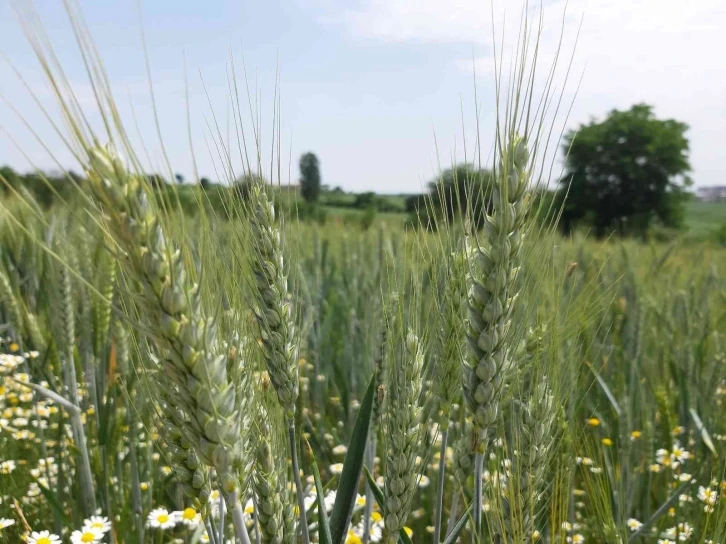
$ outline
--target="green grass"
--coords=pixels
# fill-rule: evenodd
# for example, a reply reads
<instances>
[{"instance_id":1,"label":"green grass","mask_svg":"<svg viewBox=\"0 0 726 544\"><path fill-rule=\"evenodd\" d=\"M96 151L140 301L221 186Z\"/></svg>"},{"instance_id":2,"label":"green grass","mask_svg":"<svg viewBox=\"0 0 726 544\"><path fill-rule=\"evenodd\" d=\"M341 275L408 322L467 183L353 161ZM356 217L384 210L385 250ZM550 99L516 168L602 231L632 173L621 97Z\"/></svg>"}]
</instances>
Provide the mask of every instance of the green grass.
<instances>
[{"instance_id":1,"label":"green grass","mask_svg":"<svg viewBox=\"0 0 726 544\"><path fill-rule=\"evenodd\" d=\"M686 204L686 224L688 229L695 234L707 234L712 232L726 221L726 202L709 202L691 201Z\"/></svg>"}]
</instances>

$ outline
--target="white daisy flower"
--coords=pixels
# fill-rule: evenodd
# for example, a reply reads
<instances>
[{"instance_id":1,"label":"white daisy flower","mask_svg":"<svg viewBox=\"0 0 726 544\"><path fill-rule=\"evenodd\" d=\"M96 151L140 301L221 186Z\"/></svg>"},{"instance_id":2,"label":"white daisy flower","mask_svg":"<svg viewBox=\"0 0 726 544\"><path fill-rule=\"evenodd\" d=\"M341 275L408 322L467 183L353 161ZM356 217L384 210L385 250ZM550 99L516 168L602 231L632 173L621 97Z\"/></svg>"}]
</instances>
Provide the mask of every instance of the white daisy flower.
<instances>
[{"instance_id":1,"label":"white daisy flower","mask_svg":"<svg viewBox=\"0 0 726 544\"><path fill-rule=\"evenodd\" d=\"M333 455L337 456L341 456L346 454L347 452L347 446L343 445L336 445L332 450Z\"/></svg>"},{"instance_id":2,"label":"white daisy flower","mask_svg":"<svg viewBox=\"0 0 726 544\"><path fill-rule=\"evenodd\" d=\"M99 529L97 529L90 527L84 527L83 529L74 531L71 535L71 540L72 544L79 544L94 543L98 542L102 540L104 536L104 532Z\"/></svg>"},{"instance_id":3,"label":"white daisy flower","mask_svg":"<svg viewBox=\"0 0 726 544\"><path fill-rule=\"evenodd\" d=\"M201 515L193 508L186 508L182 511L177 511L172 514L175 518L186 526L190 529L195 529L202 522Z\"/></svg>"},{"instance_id":4,"label":"white daisy flower","mask_svg":"<svg viewBox=\"0 0 726 544\"><path fill-rule=\"evenodd\" d=\"M176 518L172 515L164 508L158 508L151 511L147 519L147 526L154 528L159 528L163 530L174 528L176 524Z\"/></svg>"},{"instance_id":5,"label":"white daisy flower","mask_svg":"<svg viewBox=\"0 0 726 544\"><path fill-rule=\"evenodd\" d=\"M325 510L329 512L331 511L334 505L336 498L337 494L335 490L330 490L326 495L324 499Z\"/></svg>"},{"instance_id":6,"label":"white daisy flower","mask_svg":"<svg viewBox=\"0 0 726 544\"><path fill-rule=\"evenodd\" d=\"M317 498L317 496L313 494L309 494L304 497L304 507L307 512L311 507L312 507L315 502Z\"/></svg>"},{"instance_id":7,"label":"white daisy flower","mask_svg":"<svg viewBox=\"0 0 726 544\"><path fill-rule=\"evenodd\" d=\"M43 531L37 532L33 531L29 537L28 536L27 544L60 544L61 541L59 535L52 534L48 531Z\"/></svg>"},{"instance_id":8,"label":"white daisy flower","mask_svg":"<svg viewBox=\"0 0 726 544\"><path fill-rule=\"evenodd\" d=\"M632 518L629 518L626 523L628 528L633 532L639 530L642 525L643 524L636 519Z\"/></svg>"},{"instance_id":9,"label":"white daisy flower","mask_svg":"<svg viewBox=\"0 0 726 544\"><path fill-rule=\"evenodd\" d=\"M100 530L101 532L105 533L111 530L111 523L107 517L97 516L92 516L84 522L84 527L88 527Z\"/></svg>"},{"instance_id":10,"label":"white daisy flower","mask_svg":"<svg viewBox=\"0 0 726 544\"><path fill-rule=\"evenodd\" d=\"M382 525L379 523L374 522L369 524L369 541L374 543L381 542L383 534ZM365 530L363 520L361 520L359 524L355 527L355 534L362 538Z\"/></svg>"},{"instance_id":11,"label":"white daisy flower","mask_svg":"<svg viewBox=\"0 0 726 544\"><path fill-rule=\"evenodd\" d=\"M677 441L674 445L672 452L672 456L682 463L690 458L690 453L684 449L682 447Z\"/></svg>"},{"instance_id":12,"label":"white daisy flower","mask_svg":"<svg viewBox=\"0 0 726 544\"><path fill-rule=\"evenodd\" d=\"M718 493L714 490L700 486L699 487L698 494L698 498L705 503L709 505L714 505L718 500Z\"/></svg>"}]
</instances>

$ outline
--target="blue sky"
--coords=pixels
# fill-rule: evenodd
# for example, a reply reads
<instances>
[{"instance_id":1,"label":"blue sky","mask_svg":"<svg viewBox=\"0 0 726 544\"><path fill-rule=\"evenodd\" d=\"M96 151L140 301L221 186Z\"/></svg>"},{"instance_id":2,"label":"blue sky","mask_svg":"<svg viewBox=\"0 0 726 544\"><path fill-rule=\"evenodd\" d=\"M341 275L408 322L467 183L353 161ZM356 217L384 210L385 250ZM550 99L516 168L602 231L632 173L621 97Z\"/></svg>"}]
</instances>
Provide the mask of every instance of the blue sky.
<instances>
[{"instance_id":1,"label":"blue sky","mask_svg":"<svg viewBox=\"0 0 726 544\"><path fill-rule=\"evenodd\" d=\"M319 156L324 183L353 191L416 192L443 166L462 161L472 156L476 132L474 69L480 109L480 138L485 162L490 149L494 115L492 41L492 13L499 33L504 28L506 52L515 44L521 1L490 0L358 0L352 3L332 0L196 1L140 0L163 142L174 171L193 178L185 97L185 61L188 81L192 143L200 176L223 178L214 144L215 120L235 149L227 76L231 51L241 83L243 57L253 91L260 99L262 138L267 165L271 138L273 95L277 68L280 73L283 183L296 180L299 154L311 150ZM542 66L551 63L563 28L565 58L555 80L565 106L552 122L556 132L637 102L653 103L657 115L675 118L690 124L692 174L697 185L726 184L726 67L721 52L726 50L726 5L722 0L572 0L545 1ZM136 0L79 1L108 73L126 127L152 170L164 171L161 148L156 138L141 38L142 25ZM54 161L21 123L12 108L22 113L63 167L75 167L71 158L9 66L0 62L0 161L21 170L54 168ZM99 120L61 0L36 0L35 6L80 102L94 124ZM42 103L56 112L49 88L11 8L25 0L0 0L0 50L17 67ZM569 82L565 83L565 67L575 49ZM560 152L551 146L547 161L556 160ZM581 21L582 27L576 49L575 40ZM569 119L564 116L574 99Z\"/></svg>"}]
</instances>

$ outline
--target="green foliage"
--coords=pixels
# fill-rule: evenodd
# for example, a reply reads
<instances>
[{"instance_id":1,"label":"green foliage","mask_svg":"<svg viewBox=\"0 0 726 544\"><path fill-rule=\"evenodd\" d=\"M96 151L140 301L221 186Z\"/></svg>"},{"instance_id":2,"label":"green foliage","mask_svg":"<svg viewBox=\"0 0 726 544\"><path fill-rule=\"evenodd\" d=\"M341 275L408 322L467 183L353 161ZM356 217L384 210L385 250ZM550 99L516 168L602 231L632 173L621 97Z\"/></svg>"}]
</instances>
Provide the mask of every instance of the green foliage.
<instances>
[{"instance_id":1,"label":"green foliage","mask_svg":"<svg viewBox=\"0 0 726 544\"><path fill-rule=\"evenodd\" d=\"M371 379L364 395L352 434L347 454L341 475L334 505L330 518L330 524L334 543L340 543L344 541L344 536L351 519L355 506L357 490L363 469L364 458L371 424L375 392L376 379L375 374Z\"/></svg>"},{"instance_id":2,"label":"green foliage","mask_svg":"<svg viewBox=\"0 0 726 544\"><path fill-rule=\"evenodd\" d=\"M360 209L377 208L378 203L376 194L372 192L364 192L356 195L353 205L353 207Z\"/></svg>"},{"instance_id":3,"label":"green foliage","mask_svg":"<svg viewBox=\"0 0 726 544\"><path fill-rule=\"evenodd\" d=\"M457 217L468 217L474 227L478 229L482 226L484 211L491 210L491 197L493 178L491 171L484 169L477 169L473 164L460 164L453 168L444 170L438 178L429 183L429 192L425 195L413 195L406 200L406 210L413 223L434 231L443 220L450 224Z\"/></svg>"},{"instance_id":4,"label":"green foliage","mask_svg":"<svg viewBox=\"0 0 726 544\"><path fill-rule=\"evenodd\" d=\"M714 240L721 245L726 247L726 221L723 221L714 231Z\"/></svg>"},{"instance_id":5,"label":"green foliage","mask_svg":"<svg viewBox=\"0 0 726 544\"><path fill-rule=\"evenodd\" d=\"M621 235L632 234L644 235L656 220L668 227L679 227L684 223L683 188L691 184L687 174L691 170L688 156L689 144L685 134L689 126L672 119L658 120L649 105L639 104L626 111L613 110L603 122L592 121L566 134L563 149L566 156L566 173L560 182L563 186L561 197L569 190L563 211L561 224L566 233L583 221L593 226L596 236L603 237L614 231Z\"/></svg>"},{"instance_id":6,"label":"green foliage","mask_svg":"<svg viewBox=\"0 0 726 544\"><path fill-rule=\"evenodd\" d=\"M317 201L319 197L321 189L321 179L319 163L317 156L313 152L308 152L301 156L299 165L300 169L300 187L301 195L305 201L312 203Z\"/></svg>"},{"instance_id":7,"label":"green foliage","mask_svg":"<svg viewBox=\"0 0 726 544\"><path fill-rule=\"evenodd\" d=\"M361 229L365 230L369 229L373 224L375 220L377 215L376 208L374 205L369 205L364 211L361 217Z\"/></svg>"},{"instance_id":8,"label":"green foliage","mask_svg":"<svg viewBox=\"0 0 726 544\"><path fill-rule=\"evenodd\" d=\"M0 169L0 193L7 195L11 189L17 189L20 184L20 177L11 167L7 166L2 166Z\"/></svg>"},{"instance_id":9,"label":"green foliage","mask_svg":"<svg viewBox=\"0 0 726 544\"><path fill-rule=\"evenodd\" d=\"M689 231L696 235L709 234L723 222L726 217L726 202L705 202L692 199L685 204L686 212L686 225Z\"/></svg>"},{"instance_id":10,"label":"green foliage","mask_svg":"<svg viewBox=\"0 0 726 544\"><path fill-rule=\"evenodd\" d=\"M10 166L5 166L0 169L0 194L6 195L23 189L28 190L38 204L47 209L60 200L78 199L77 187L86 188L86 179L72 171L64 172L58 174L36 171L25 174L16 173Z\"/></svg>"},{"instance_id":11,"label":"green foliage","mask_svg":"<svg viewBox=\"0 0 726 544\"><path fill-rule=\"evenodd\" d=\"M297 213L299 193L253 178L251 187L161 185L128 171L111 151L103 153L71 96L56 94L90 182L65 175L71 189L88 182L96 199L66 200L44 176L38 178L61 206L46 214L23 186L22 202L0 203L0 315L9 321L10 340L0 339L0 451L5 461L0 467L0 508L3 540L28 540L26 532L50 528L65 536L97 502L113 528L106 540L120 543L207 539L249 543L248 527L265 541L295 544L297 529L303 541L357 541L373 520L389 544L425 541L434 516L449 508L449 542L623 542L634 537L678 542L680 527L694 533L693 541L725 540L726 504L722 496L726 427L721 411L726 384L724 251L711 245L651 246L563 239L531 225L529 179L537 158L528 156L526 141L545 120L530 121L533 102L526 63L510 72L523 74L508 92L497 126L493 174L467 167L435 181L423 202L426 226L446 225L437 232L346 229L343 220L327 227L285 220ZM453 464L442 436L441 459L435 460L440 405L433 397L434 363L444 354L432 315L444 306L439 278L465 278L468 300L461 346L466 345L464 403L448 390L451 439L458 459ZM76 28L97 96L112 96L101 65L80 21ZM110 138L137 164L133 150L112 104L98 104ZM440 250L451 251L464 218L485 232L466 228L466 252L462 259L442 259ZM308 465L298 466L296 428L315 450ZM52 84L62 81L44 46L36 49ZM172 526L146 529L148 516L159 506L168 510L155 520ZM310 500L318 502L319 524L307 525ZM433 504L428 484L438 472L442 485ZM322 482L338 490L331 510ZM360 468L365 462L368 487L363 498ZM186 522L190 503L192 523L202 524L193 536ZM371 506L375 495L381 511L364 513L362 506ZM447 462L457 477L443 481ZM347 214L358 228L361 212ZM632 529L643 520L647 535ZM371 418L375 405L386 417ZM524 140L512 132L523 126ZM369 382L373 368L383 370Z\"/></svg>"},{"instance_id":12,"label":"green foliage","mask_svg":"<svg viewBox=\"0 0 726 544\"><path fill-rule=\"evenodd\" d=\"M544 236L526 240L531 246L556 249L538 254L525 251L522 275L525 288L518 300L531 311L513 314L514 328L520 330L532 323L536 311L549 325L541 343L546 347L534 360L536 383L547 374L558 411L555 459L545 470L546 496L562 494L580 517L581 530L587 541L614 542L598 535L608 523L622 528L629 517L646 522L674 493L674 474L688 472L706 487L711 477L722 478L726 425L722 417L725 341L720 327L725 310L723 269L726 266L726 252L710 245L675 244L671 247L629 241L603 243ZM439 295L438 283L387 285L385 278L405 272L423 278L441 260L426 261L426 248L439 247L443 233L365 232L356 227L289 223L285 235L290 259L294 259L290 290L305 335L299 364L303 429L318 460L323 485L341 490L332 467L344 459L332 451L338 445L348 444L349 456L361 450L350 441L373 367L381 319L381 292L398 291L433 303ZM103 302L92 290L106 282L106 265L95 264L106 248L97 232L91 235L60 221L52 232L68 241L67 256L85 243L91 247L86 261L78 254L79 272L88 283L74 283L78 365L87 332L98 344L92 375L99 387L99 426L89 412L85 421L99 504L105 510L107 505L129 531L118 533L118 542L145 542L135 537L136 511L142 512L140 523L154 506L170 506L184 482L159 470L167 464L173 468L180 462L149 438L160 430L153 416L158 408L140 369L151 362L141 338L114 310L110 331L126 330L130 340L109 332L104 320L84 319L83 298L89 298L93 306ZM52 261L17 225L0 217L0 266L9 281L17 312L0 296L0 315L21 323L22 346L39 345L26 314L34 316L43 338L53 340L51 324L60 294L56 284L47 280ZM207 267L201 279L208 294L201 303L220 316L220 337L230 337L220 293L232 298L246 293L236 276L209 292L234 266L242 248L231 244L235 233L247 228L242 216L205 226L200 213L192 220L175 212L166 219L175 239L183 239L190 252L203 254ZM35 529L54 528L55 511L60 525L78 523L79 482L71 446L58 442L58 431L49 432L48 455L58 460L66 484L54 479L47 498L24 506L24 513ZM693 499L678 506L676 519L664 514L652 524L659 532L685 520L708 538L717 538L720 525L708 521L696 496L697 485L689 493ZM41 348L39 357L29 360L31 381L60 386L60 364L54 343ZM0 430L0 450L4 459L28 460L28 469L37 467L43 455L34 440L19 440ZM426 527L432 524L431 487L417 490L408 522L415 542L426 538ZM647 471L660 448L672 449L676 439L695 456L678 470L659 465L660 474ZM514 443L510 429L500 437L506 444L490 450L498 460L511 459L512 482L534 456L521 459L511 454L522 442ZM0 494L24 497L33 479L20 466L9 476L0 474ZM558 529L569 509L547 499L541 531ZM529 385L514 379L501 409L503 421L518 413L517 398ZM17 217L41 241L50 235L39 219L22 208ZM452 410L452 444L464 433L462 408ZM437 464L425 454L418 469L433 482ZM133 505L134 481L148 483L138 506ZM448 508L459 483L448 479L444 504ZM103 489L104 474L120 475L118 485ZM0 505L0 517L15 518L9 500ZM499 507L493 489L485 491L493 512ZM202 240L209 235L220 241L204 252ZM426 358L440 356L439 347L428 344ZM49 427L64 424L60 414L48 418ZM241 359L246 365L257 361L249 349ZM469 499L462 501L453 520L460 520ZM433 418L426 418L431 441L435 440ZM718 459L703 438L705 429L712 440ZM576 465L575 457L588 457L593 465ZM468 527L464 526L460 541L472 541ZM601 420L597 428L584 423L595 415ZM115 291L125 290L126 279L119 278ZM91 403L89 396L82 396L84 412ZM584 490L585 496L571 496L571 489ZM416 309L405 309L404 317L413 318ZM602 446L602 438L611 438L613 447ZM619 506L606 513L605 501ZM161 451L163 456L155 463L151 457ZM381 443L376 455L385 458Z\"/></svg>"}]
</instances>

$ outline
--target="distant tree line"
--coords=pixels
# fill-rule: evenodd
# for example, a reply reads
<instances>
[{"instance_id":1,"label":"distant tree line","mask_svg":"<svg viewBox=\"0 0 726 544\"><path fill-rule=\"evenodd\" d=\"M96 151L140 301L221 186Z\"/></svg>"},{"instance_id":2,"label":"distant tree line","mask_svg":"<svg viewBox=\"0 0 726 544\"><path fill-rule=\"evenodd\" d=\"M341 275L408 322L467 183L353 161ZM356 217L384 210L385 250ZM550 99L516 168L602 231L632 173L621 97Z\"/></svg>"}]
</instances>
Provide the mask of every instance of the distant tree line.
<instances>
[{"instance_id":1,"label":"distant tree line","mask_svg":"<svg viewBox=\"0 0 726 544\"><path fill-rule=\"evenodd\" d=\"M555 191L536 190L532 209L537 210L540 220L550 221L561 213L560 226L565 234L577 229L585 229L600 237L616 234L645 236L651 227L681 228L684 221L684 204L689 195L685 190L690 184L689 142L686 136L688 125L671 119L661 120L656 118L650 105L638 104L626 111L613 110L601 121L593 120L566 134L562 146L566 167ZM367 192L357 194L347 193L339 187L329 190L322 182L320 162L315 153L307 152L299 158L299 193L280 190L275 193L276 204L303 219L325 220L325 206L364 210L369 224L377 212L407 212L412 224L433 230L445 220L466 216L474 228L480 227L485 213L491 211L491 197L494 180L492 171L469 164L461 164L444 171L429 184L427 193L407 197L403 206L400 198ZM6 166L0 169L0 193L23 187L30 192L42 206L50 207L57 197L67 200L75 196L75 185L83 187L87 181L77 173L45 174L38 172L21 174ZM206 195L205 202L227 214L228 207L223 200L230 195L244 202L253 183L267 183L259 174L247 173L232 184L215 184L203 176L198 182ZM148 184L160 191L174 191L179 204L189 213L198 212L198 202L189 186L181 173L173 176L179 191L163 175L152 173L147 175Z\"/></svg>"},{"instance_id":2,"label":"distant tree line","mask_svg":"<svg viewBox=\"0 0 726 544\"><path fill-rule=\"evenodd\" d=\"M603 121L593 121L565 134L562 150L565 156L566 170L555 191L535 190L533 208L542 220L550 221L561 212L560 227L567 234L578 228L590 229L598 238L613 234L645 236L654 225L674 229L684 226L685 203L689 196L685 189L690 186L689 142L686 137L687 125L671 119L658 120L649 105L639 104L625 111L612 110ZM482 212L491 209L492 172L464 164L445 171L429 184L428 194L409 196L406 207L413 223L428 228L435 228L440 219L467 213L476 228L481 222Z\"/></svg>"}]
</instances>

